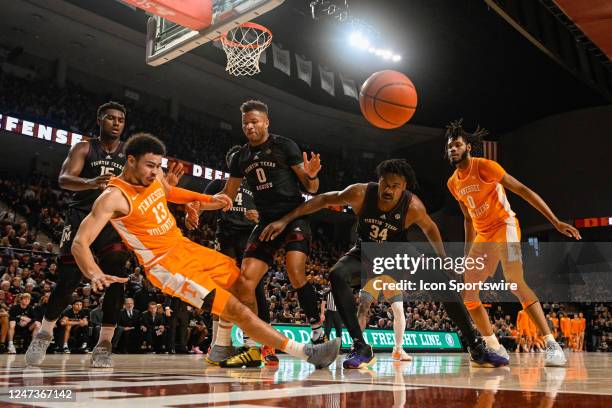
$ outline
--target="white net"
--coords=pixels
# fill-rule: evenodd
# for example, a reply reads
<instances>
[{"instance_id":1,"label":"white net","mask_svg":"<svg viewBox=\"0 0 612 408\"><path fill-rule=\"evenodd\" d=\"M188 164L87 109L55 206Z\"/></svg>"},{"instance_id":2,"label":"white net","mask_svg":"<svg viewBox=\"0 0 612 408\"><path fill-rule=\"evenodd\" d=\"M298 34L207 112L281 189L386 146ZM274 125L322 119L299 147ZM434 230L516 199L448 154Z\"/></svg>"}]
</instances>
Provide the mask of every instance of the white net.
<instances>
[{"instance_id":1,"label":"white net","mask_svg":"<svg viewBox=\"0 0 612 408\"><path fill-rule=\"evenodd\" d=\"M221 42L227 57L226 71L230 74L235 76L252 75L260 73L259 60L262 52L271 44L272 38L272 33L266 28L253 23L245 23L229 31L221 37Z\"/></svg>"}]
</instances>

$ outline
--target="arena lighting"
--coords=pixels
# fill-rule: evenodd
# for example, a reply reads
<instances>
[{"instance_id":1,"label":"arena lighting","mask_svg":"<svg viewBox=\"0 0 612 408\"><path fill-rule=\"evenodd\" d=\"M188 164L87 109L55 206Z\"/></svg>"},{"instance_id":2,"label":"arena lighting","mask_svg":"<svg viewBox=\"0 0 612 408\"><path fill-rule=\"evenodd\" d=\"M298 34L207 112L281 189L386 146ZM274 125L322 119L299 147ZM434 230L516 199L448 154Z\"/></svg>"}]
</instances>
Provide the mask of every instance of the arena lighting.
<instances>
[{"instance_id":1,"label":"arena lighting","mask_svg":"<svg viewBox=\"0 0 612 408\"><path fill-rule=\"evenodd\" d=\"M349 38L349 42L351 46L364 50L366 50L370 53L378 56L386 60L392 60L393 62L397 62L401 61L402 57L389 49L381 49L371 46L369 40L360 31L355 31L350 34Z\"/></svg>"}]
</instances>

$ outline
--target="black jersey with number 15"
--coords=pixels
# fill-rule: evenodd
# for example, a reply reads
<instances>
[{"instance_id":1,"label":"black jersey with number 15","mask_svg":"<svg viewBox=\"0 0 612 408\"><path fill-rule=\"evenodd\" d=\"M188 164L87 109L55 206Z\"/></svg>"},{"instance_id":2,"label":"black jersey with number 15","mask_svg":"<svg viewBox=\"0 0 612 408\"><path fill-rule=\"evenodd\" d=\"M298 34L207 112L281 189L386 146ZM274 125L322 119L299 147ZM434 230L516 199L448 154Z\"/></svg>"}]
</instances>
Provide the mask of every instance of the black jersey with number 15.
<instances>
[{"instance_id":1,"label":"black jersey with number 15","mask_svg":"<svg viewBox=\"0 0 612 408\"><path fill-rule=\"evenodd\" d=\"M91 139L89 142L89 150L79 177L87 179L92 179L101 175L106 174L119 175L123 170L126 160L123 150L124 143L121 141L113 153L105 152L100 143L99 139ZM69 207L89 212L93 204L103 190L97 189L88 189L74 192L70 201Z\"/></svg>"},{"instance_id":2,"label":"black jersey with number 15","mask_svg":"<svg viewBox=\"0 0 612 408\"><path fill-rule=\"evenodd\" d=\"M387 212L381 211L378 207L378 183L372 182L367 185L366 193L362 209L359 215L357 231L358 239L357 244L358 248L361 242L401 242L405 240L405 219L412 196L410 191L404 191L398 203L394 208Z\"/></svg>"},{"instance_id":3,"label":"black jersey with number 15","mask_svg":"<svg viewBox=\"0 0 612 408\"><path fill-rule=\"evenodd\" d=\"M230 166L231 177L241 178L245 177L248 185L253 194L256 207L262 218L269 220L273 220L284 215L292 210L304 201L300 188L300 181L291 167L303 163L301 151L295 142L284 137L270 134L268 139L265 143L254 147L247 144L242 147L238 153L234 154Z\"/></svg>"}]
</instances>

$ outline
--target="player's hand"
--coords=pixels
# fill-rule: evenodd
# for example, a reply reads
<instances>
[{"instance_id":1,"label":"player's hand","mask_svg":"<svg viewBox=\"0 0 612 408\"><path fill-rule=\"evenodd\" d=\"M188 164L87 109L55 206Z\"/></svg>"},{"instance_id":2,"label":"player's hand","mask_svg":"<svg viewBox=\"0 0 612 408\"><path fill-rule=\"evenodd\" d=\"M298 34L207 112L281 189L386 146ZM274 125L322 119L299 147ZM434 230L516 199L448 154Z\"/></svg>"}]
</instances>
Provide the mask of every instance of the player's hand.
<instances>
[{"instance_id":1,"label":"player's hand","mask_svg":"<svg viewBox=\"0 0 612 408\"><path fill-rule=\"evenodd\" d=\"M259 239L262 241L270 241L275 239L286 227L288 223L281 219L272 223L268 224L264 229L260 235Z\"/></svg>"},{"instance_id":2,"label":"player's hand","mask_svg":"<svg viewBox=\"0 0 612 408\"><path fill-rule=\"evenodd\" d=\"M257 210L255 209L249 209L251 210L247 210L245 214L246 218L256 223L256 224L259 223L259 214Z\"/></svg>"},{"instance_id":3,"label":"player's hand","mask_svg":"<svg viewBox=\"0 0 612 408\"><path fill-rule=\"evenodd\" d=\"M88 180L88 184L93 188L91 189L98 189L102 190L106 189L108 183L113 175L112 173L107 173L94 178Z\"/></svg>"},{"instance_id":4,"label":"player's hand","mask_svg":"<svg viewBox=\"0 0 612 408\"><path fill-rule=\"evenodd\" d=\"M200 202L193 202L191 203L185 204L186 217L185 218L185 224L188 230L192 230L196 229L199 225L199 220Z\"/></svg>"},{"instance_id":5,"label":"player's hand","mask_svg":"<svg viewBox=\"0 0 612 408\"><path fill-rule=\"evenodd\" d=\"M315 178L321 169L322 167L320 159L320 154L316 154L313 152L311 152L311 158L309 161L307 152L303 152L303 162L304 170L309 177Z\"/></svg>"},{"instance_id":6,"label":"player's hand","mask_svg":"<svg viewBox=\"0 0 612 408\"><path fill-rule=\"evenodd\" d=\"M168 165L168 170L164 177L165 177L167 183L171 186L176 186L179 182L185 172L184 167L181 162L175 161L170 161Z\"/></svg>"},{"instance_id":7,"label":"player's hand","mask_svg":"<svg viewBox=\"0 0 612 408\"><path fill-rule=\"evenodd\" d=\"M555 228L562 234L568 237L572 237L576 239L576 240L580 240L581 236L578 230L574 227L569 224L559 221L555 224L554 223Z\"/></svg>"},{"instance_id":8,"label":"player's hand","mask_svg":"<svg viewBox=\"0 0 612 408\"><path fill-rule=\"evenodd\" d=\"M91 286L97 291L103 291L107 287L114 283L124 283L128 281L128 278L122 278L115 276L103 274L99 274L90 278Z\"/></svg>"}]
</instances>

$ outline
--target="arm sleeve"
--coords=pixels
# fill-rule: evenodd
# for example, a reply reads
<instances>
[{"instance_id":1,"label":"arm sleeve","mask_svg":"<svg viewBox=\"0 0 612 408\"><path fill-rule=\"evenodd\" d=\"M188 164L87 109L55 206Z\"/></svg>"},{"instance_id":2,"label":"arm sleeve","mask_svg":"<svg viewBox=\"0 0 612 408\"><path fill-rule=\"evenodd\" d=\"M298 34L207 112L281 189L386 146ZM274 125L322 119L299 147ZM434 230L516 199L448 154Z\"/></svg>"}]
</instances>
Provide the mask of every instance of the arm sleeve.
<instances>
[{"instance_id":1,"label":"arm sleeve","mask_svg":"<svg viewBox=\"0 0 612 408\"><path fill-rule=\"evenodd\" d=\"M284 152L286 156L287 166L293 166L303 163L302 152L298 145L293 141L289 139L283 139L283 144L282 144Z\"/></svg>"},{"instance_id":2,"label":"arm sleeve","mask_svg":"<svg viewBox=\"0 0 612 408\"><path fill-rule=\"evenodd\" d=\"M208 195L202 194L178 187L172 187L166 194L167 201L177 204L184 204L196 201L207 203L213 201L212 196Z\"/></svg>"},{"instance_id":3,"label":"arm sleeve","mask_svg":"<svg viewBox=\"0 0 612 408\"><path fill-rule=\"evenodd\" d=\"M232 159L229 166L230 174L231 177L239 178L243 178L245 176L244 175L240 167L239 160L241 155L242 149L235 154L233 154Z\"/></svg>"},{"instance_id":4,"label":"arm sleeve","mask_svg":"<svg viewBox=\"0 0 612 408\"><path fill-rule=\"evenodd\" d=\"M205 188L204 193L210 195L214 195L220 192L223 188L225 184L224 180L219 179L215 179L210 182Z\"/></svg>"},{"instance_id":5,"label":"arm sleeve","mask_svg":"<svg viewBox=\"0 0 612 408\"><path fill-rule=\"evenodd\" d=\"M478 164L478 168L480 176L482 180L488 183L495 182L500 182L506 172L497 162L490 160L485 159L481 159Z\"/></svg>"}]
</instances>

